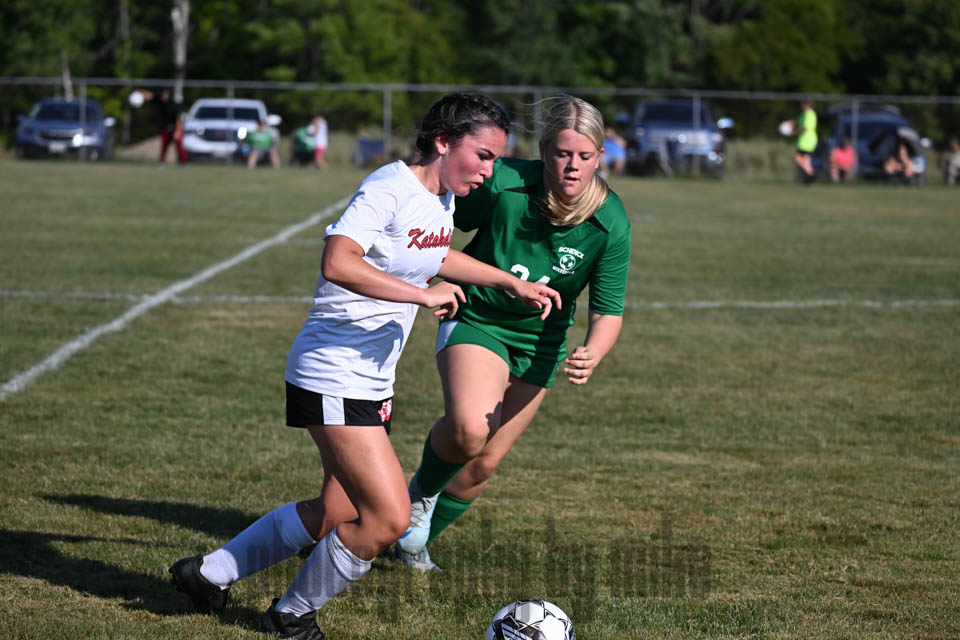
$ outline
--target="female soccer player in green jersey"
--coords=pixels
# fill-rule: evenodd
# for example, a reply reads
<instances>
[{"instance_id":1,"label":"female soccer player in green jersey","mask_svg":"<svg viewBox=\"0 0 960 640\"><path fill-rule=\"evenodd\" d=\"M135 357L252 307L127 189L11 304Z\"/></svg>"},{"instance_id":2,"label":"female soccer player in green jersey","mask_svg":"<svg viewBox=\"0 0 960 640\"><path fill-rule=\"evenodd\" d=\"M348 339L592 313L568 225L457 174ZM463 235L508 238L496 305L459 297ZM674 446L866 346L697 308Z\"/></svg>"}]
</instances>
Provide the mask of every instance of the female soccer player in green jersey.
<instances>
[{"instance_id":1,"label":"female soccer player in green jersey","mask_svg":"<svg viewBox=\"0 0 960 640\"><path fill-rule=\"evenodd\" d=\"M573 385L586 385L598 364L613 347L621 328L630 252L630 225L620 199L598 175L605 128L599 110L582 99L559 97L545 120L539 160L500 159L483 187L456 201L455 226L477 233L464 252L527 280L548 284L562 295L562 303L544 320L504 292L465 285L466 300L456 317L441 323L437 341L437 359L445 400L445 413L433 427L425 443L421 464L410 484L411 526L397 542L396 554L409 565L424 570L435 568L425 546L466 510L482 492L494 471L534 418L559 367ZM566 355L567 330L573 323L577 297L589 284L589 319L585 342Z\"/></svg>"}]
</instances>

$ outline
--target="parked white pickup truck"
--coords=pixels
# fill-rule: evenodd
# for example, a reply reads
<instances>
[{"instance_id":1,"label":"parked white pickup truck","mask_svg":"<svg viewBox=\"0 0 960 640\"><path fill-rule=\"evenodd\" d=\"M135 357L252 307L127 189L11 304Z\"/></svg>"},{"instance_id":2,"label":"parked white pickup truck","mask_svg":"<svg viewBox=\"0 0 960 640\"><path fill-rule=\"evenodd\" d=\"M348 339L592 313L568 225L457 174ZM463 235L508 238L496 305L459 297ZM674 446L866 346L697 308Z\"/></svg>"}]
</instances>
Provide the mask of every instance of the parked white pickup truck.
<instances>
[{"instance_id":1,"label":"parked white pickup truck","mask_svg":"<svg viewBox=\"0 0 960 640\"><path fill-rule=\"evenodd\" d=\"M280 116L268 113L265 104L259 99L203 98L196 101L187 113L184 123L183 145L190 158L201 158L206 157L225 158L240 153L247 134L256 129L260 121L265 122L276 138L280 137L276 128L281 122Z\"/></svg>"}]
</instances>

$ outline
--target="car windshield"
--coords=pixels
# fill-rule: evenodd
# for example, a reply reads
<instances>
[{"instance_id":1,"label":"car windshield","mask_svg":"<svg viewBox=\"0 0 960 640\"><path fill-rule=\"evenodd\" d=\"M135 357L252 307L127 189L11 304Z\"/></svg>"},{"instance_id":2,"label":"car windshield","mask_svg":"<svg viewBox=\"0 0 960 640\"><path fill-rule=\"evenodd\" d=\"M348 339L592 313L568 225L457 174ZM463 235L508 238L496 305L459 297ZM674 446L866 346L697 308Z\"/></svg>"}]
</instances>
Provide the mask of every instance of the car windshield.
<instances>
[{"instance_id":1,"label":"car windshield","mask_svg":"<svg viewBox=\"0 0 960 640\"><path fill-rule=\"evenodd\" d=\"M34 107L29 117L34 120L41 121L74 121L79 122L81 119L80 103L43 103ZM99 118L99 111L89 103L86 108L85 120L94 120Z\"/></svg>"},{"instance_id":2,"label":"car windshield","mask_svg":"<svg viewBox=\"0 0 960 640\"><path fill-rule=\"evenodd\" d=\"M201 106L196 112L193 117L197 119L214 119L223 120L230 119L252 121L260 121L260 115L258 109L247 107L232 107L232 116L228 116L228 110L226 106Z\"/></svg>"},{"instance_id":3,"label":"car windshield","mask_svg":"<svg viewBox=\"0 0 960 640\"><path fill-rule=\"evenodd\" d=\"M640 119L644 121L693 122L695 117L693 101L689 102L665 103L650 103L640 108ZM700 116L701 123L713 122L708 106L701 103Z\"/></svg>"},{"instance_id":4,"label":"car windshield","mask_svg":"<svg viewBox=\"0 0 960 640\"><path fill-rule=\"evenodd\" d=\"M882 132L888 131L902 125L898 123L890 121L861 121L858 122L857 131L857 137L862 141L869 141ZM845 138L852 139L852 122L841 122L839 128L839 138Z\"/></svg>"}]
</instances>

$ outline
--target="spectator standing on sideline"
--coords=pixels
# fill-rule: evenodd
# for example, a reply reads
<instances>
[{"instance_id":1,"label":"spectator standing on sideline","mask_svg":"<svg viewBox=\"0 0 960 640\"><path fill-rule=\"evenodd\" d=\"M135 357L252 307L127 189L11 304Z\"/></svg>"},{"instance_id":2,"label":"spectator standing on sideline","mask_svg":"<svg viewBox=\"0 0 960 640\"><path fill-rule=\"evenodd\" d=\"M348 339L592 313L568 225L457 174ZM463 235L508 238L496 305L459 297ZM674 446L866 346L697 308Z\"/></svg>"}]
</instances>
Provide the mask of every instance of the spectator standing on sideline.
<instances>
[{"instance_id":1,"label":"spectator standing on sideline","mask_svg":"<svg viewBox=\"0 0 960 640\"><path fill-rule=\"evenodd\" d=\"M797 165L802 172L806 184L812 183L815 179L815 173L812 163L812 155L817 145L818 139L816 131L817 125L817 115L813 108L812 100L806 98L802 103L802 111L799 117L794 121L793 132L797 137L796 148L794 158Z\"/></svg>"},{"instance_id":2,"label":"spectator standing on sideline","mask_svg":"<svg viewBox=\"0 0 960 640\"><path fill-rule=\"evenodd\" d=\"M855 171L857 160L856 152L853 148L849 139L843 138L838 145L831 152L829 160L831 180L835 183L840 181L841 179L848 182L852 181Z\"/></svg>"},{"instance_id":3,"label":"spectator standing on sideline","mask_svg":"<svg viewBox=\"0 0 960 640\"><path fill-rule=\"evenodd\" d=\"M250 151L248 156L247 167L251 169L255 168L259 161L261 154L265 153L269 154L271 165L275 168L279 168L279 154L277 148L277 143L271 131L267 129L265 122L259 121L257 129L249 133L247 139L250 146Z\"/></svg>"},{"instance_id":4,"label":"spectator standing on sideline","mask_svg":"<svg viewBox=\"0 0 960 640\"><path fill-rule=\"evenodd\" d=\"M160 126L161 146L158 159L158 166L164 166L168 147L172 141L177 149L178 162L184 165L187 161L187 155L182 143L182 123L180 119L182 108L182 102L176 100L171 94L170 89L163 89L159 94L143 89L139 89L146 99L152 103L157 111L158 122Z\"/></svg>"},{"instance_id":5,"label":"spectator standing on sideline","mask_svg":"<svg viewBox=\"0 0 960 640\"><path fill-rule=\"evenodd\" d=\"M292 161L300 166L304 166L308 164L314 164L314 158L315 138L314 127L312 122L308 125L299 127L295 131L293 137L293 144Z\"/></svg>"},{"instance_id":6,"label":"spectator standing on sideline","mask_svg":"<svg viewBox=\"0 0 960 640\"><path fill-rule=\"evenodd\" d=\"M322 115L318 114L314 117L312 124L314 131L314 163L316 167L322 170L327 168L327 163L325 157L326 150L328 145L328 127L327 122Z\"/></svg>"},{"instance_id":7,"label":"spectator standing on sideline","mask_svg":"<svg viewBox=\"0 0 960 640\"><path fill-rule=\"evenodd\" d=\"M952 135L948 141L948 149L941 154L940 163L942 169L944 173L944 181L949 186L955 185L960 175L960 138Z\"/></svg>"},{"instance_id":8,"label":"spectator standing on sideline","mask_svg":"<svg viewBox=\"0 0 960 640\"><path fill-rule=\"evenodd\" d=\"M603 151L601 155L601 177L605 178L610 174L611 167L615 175L622 175L624 171L626 158L626 140L620 136L610 127L606 127L604 133Z\"/></svg>"}]
</instances>

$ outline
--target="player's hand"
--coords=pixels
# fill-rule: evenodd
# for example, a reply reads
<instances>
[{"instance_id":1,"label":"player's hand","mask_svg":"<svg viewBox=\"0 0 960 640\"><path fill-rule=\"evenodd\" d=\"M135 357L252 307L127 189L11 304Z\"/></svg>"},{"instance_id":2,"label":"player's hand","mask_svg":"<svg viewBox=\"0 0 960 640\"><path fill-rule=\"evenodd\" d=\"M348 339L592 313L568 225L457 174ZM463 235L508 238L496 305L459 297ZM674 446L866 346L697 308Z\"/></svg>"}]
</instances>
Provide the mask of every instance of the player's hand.
<instances>
[{"instance_id":1,"label":"player's hand","mask_svg":"<svg viewBox=\"0 0 960 640\"><path fill-rule=\"evenodd\" d=\"M580 346L575 349L571 355L564 360L564 364L563 373L567 375L570 383L577 385L583 385L587 383L595 368L599 364L599 360L587 346Z\"/></svg>"},{"instance_id":2,"label":"player's hand","mask_svg":"<svg viewBox=\"0 0 960 640\"><path fill-rule=\"evenodd\" d=\"M540 320L545 320L548 316L554 306L559 310L562 306L562 300L560 294L555 290L541 283L533 283L517 278L511 294L522 301L524 305L531 309L543 310L540 316Z\"/></svg>"},{"instance_id":3,"label":"player's hand","mask_svg":"<svg viewBox=\"0 0 960 640\"><path fill-rule=\"evenodd\" d=\"M465 302L465 296L460 286L449 282L443 282L424 290L424 299L420 306L431 308L440 307L433 311L433 315L437 317L445 317L449 318L454 316L459 308L459 302Z\"/></svg>"}]
</instances>

